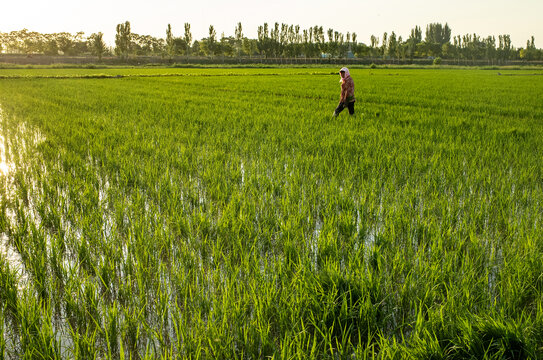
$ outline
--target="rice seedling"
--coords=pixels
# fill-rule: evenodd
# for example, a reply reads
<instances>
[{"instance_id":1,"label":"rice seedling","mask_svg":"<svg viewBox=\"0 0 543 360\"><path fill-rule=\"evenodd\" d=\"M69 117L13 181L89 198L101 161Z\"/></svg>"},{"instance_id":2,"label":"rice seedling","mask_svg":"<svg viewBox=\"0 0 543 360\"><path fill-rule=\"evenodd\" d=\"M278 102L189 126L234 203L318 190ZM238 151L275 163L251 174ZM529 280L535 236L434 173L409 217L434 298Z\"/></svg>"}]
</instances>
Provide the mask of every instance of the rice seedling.
<instances>
[{"instance_id":1,"label":"rice seedling","mask_svg":"<svg viewBox=\"0 0 543 360\"><path fill-rule=\"evenodd\" d=\"M538 358L543 356L541 205L543 201L542 149L543 91L537 77L498 76L491 70L446 70L353 69L357 94L356 115L328 119L338 97L336 69L26 69L0 70L0 334L0 350L5 358L268 358Z\"/></svg>"}]
</instances>

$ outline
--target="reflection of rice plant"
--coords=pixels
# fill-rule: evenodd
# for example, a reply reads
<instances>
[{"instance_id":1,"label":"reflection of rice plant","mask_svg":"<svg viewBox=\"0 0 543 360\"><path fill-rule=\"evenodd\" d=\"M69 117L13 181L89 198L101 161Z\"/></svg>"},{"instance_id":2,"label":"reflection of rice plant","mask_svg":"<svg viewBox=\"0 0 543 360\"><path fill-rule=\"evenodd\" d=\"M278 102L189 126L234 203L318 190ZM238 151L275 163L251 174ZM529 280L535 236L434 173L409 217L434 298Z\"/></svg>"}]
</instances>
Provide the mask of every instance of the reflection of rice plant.
<instances>
[{"instance_id":1,"label":"reflection of rice plant","mask_svg":"<svg viewBox=\"0 0 543 360\"><path fill-rule=\"evenodd\" d=\"M17 74L61 75L65 78L3 79L0 83L2 162L9 163L9 171L0 173L0 350L5 357L94 358L194 357L217 358L345 358L349 357L408 358L524 358L541 356L543 270L541 236L543 198L541 144L543 102L531 95L543 92L535 77L497 77L486 71L353 69L359 115L330 122L327 116L338 97L337 80L331 69L100 69L102 79L89 77L95 70L69 69L1 70Z\"/></svg>"}]
</instances>

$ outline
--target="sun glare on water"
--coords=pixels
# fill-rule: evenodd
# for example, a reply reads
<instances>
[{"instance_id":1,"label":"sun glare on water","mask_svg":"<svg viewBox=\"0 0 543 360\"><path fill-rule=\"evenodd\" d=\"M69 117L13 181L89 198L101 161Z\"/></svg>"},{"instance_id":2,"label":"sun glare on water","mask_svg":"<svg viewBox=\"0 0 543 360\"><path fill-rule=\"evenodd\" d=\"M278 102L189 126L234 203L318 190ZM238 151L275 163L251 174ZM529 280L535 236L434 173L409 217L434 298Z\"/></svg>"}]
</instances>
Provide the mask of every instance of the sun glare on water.
<instances>
[{"instance_id":1,"label":"sun glare on water","mask_svg":"<svg viewBox=\"0 0 543 360\"><path fill-rule=\"evenodd\" d=\"M0 135L0 175L7 175L10 171L11 166L10 166L6 160L5 141L4 136Z\"/></svg>"},{"instance_id":2,"label":"sun glare on water","mask_svg":"<svg viewBox=\"0 0 543 360\"><path fill-rule=\"evenodd\" d=\"M4 162L1 162L0 165L0 173L4 174L2 175L7 175L9 173L9 169L10 169L8 164Z\"/></svg>"}]
</instances>

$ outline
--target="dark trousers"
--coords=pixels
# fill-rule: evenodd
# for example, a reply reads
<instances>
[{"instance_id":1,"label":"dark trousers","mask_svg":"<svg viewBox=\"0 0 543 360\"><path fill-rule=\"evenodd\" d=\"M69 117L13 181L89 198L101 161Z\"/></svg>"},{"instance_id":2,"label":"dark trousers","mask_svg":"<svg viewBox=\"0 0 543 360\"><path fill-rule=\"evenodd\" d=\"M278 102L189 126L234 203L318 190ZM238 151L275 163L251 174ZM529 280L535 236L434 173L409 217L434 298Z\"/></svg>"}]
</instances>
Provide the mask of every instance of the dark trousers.
<instances>
[{"instance_id":1,"label":"dark trousers","mask_svg":"<svg viewBox=\"0 0 543 360\"><path fill-rule=\"evenodd\" d=\"M336 116L347 107L349 111L349 114L352 115L354 114L354 106L355 102L354 101L347 104L340 102L338 106L335 110L335 114Z\"/></svg>"}]
</instances>

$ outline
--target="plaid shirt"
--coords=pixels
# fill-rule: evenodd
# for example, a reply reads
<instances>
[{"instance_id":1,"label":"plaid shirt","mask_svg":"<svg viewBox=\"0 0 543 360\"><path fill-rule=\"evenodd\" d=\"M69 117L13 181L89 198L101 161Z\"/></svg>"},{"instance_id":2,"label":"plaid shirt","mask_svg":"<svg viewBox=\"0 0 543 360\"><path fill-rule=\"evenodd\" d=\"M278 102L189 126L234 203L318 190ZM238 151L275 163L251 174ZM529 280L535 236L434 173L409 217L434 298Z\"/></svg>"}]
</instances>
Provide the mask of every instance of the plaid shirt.
<instances>
[{"instance_id":1,"label":"plaid shirt","mask_svg":"<svg viewBox=\"0 0 543 360\"><path fill-rule=\"evenodd\" d=\"M354 90L354 84L353 80L350 76L346 76L341 84L341 93L340 102L348 103L353 102L355 101Z\"/></svg>"}]
</instances>

